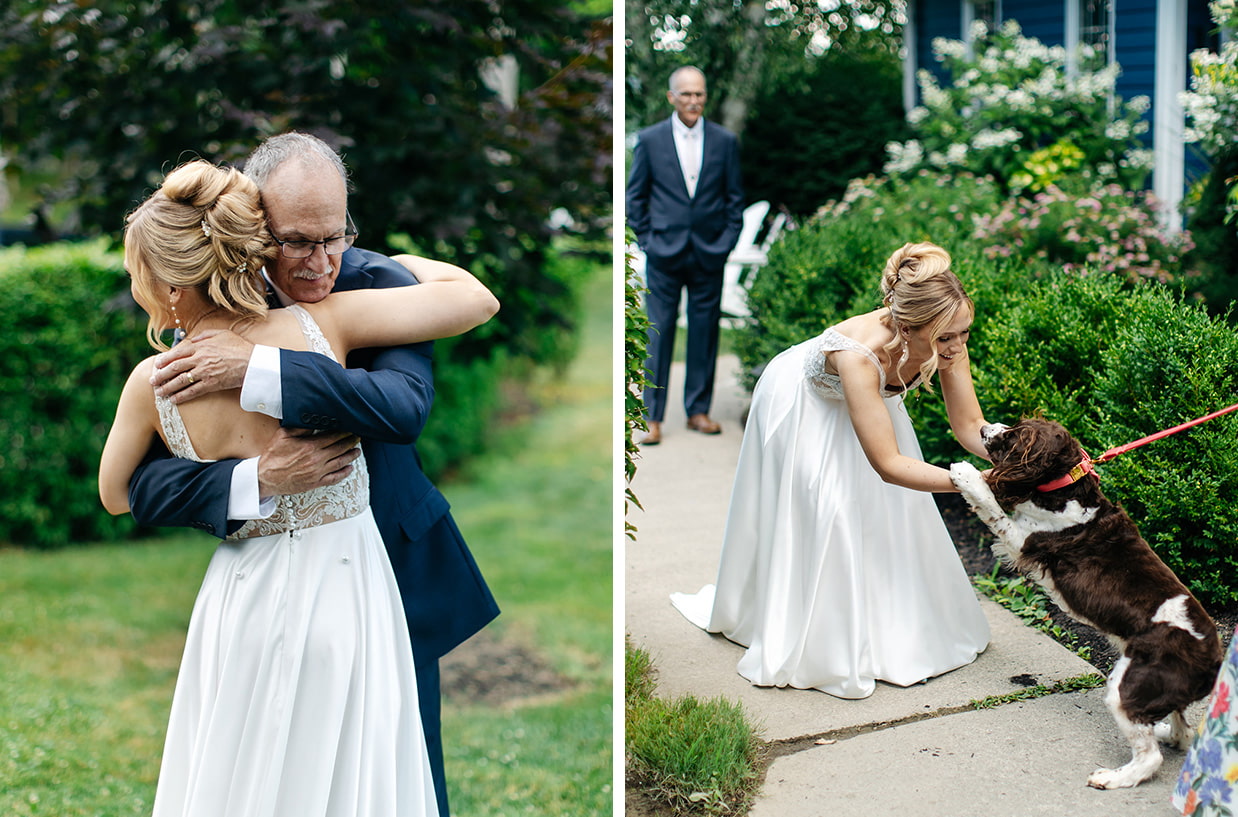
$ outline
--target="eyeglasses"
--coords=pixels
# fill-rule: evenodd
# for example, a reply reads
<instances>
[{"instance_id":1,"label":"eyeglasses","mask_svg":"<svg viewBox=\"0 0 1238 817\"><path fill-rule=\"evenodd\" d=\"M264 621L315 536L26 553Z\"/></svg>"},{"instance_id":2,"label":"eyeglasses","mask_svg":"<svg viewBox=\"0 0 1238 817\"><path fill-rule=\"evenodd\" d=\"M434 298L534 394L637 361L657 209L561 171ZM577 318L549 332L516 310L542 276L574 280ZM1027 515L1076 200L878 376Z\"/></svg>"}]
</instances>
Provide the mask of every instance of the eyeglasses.
<instances>
[{"instance_id":1,"label":"eyeglasses","mask_svg":"<svg viewBox=\"0 0 1238 817\"><path fill-rule=\"evenodd\" d=\"M346 213L346 226L344 234L317 241L301 240L285 241L273 236L273 240L280 246L281 253L285 258L296 259L305 258L311 256L318 245L322 245L325 255L340 255L353 245L358 233L350 215Z\"/></svg>"}]
</instances>

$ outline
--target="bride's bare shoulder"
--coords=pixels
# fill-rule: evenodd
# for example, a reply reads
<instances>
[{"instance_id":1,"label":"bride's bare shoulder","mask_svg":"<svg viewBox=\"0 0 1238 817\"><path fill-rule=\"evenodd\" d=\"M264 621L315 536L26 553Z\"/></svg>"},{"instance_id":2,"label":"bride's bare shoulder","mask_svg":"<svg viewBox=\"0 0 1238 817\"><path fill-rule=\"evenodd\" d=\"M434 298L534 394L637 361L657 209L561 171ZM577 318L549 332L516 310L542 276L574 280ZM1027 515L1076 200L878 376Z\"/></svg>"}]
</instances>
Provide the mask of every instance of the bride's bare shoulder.
<instances>
[{"instance_id":1,"label":"bride's bare shoulder","mask_svg":"<svg viewBox=\"0 0 1238 817\"><path fill-rule=\"evenodd\" d=\"M875 311L854 316L843 321L833 327L836 332L873 350L877 350L889 342L893 333L884 320L886 310L880 309Z\"/></svg>"}]
</instances>

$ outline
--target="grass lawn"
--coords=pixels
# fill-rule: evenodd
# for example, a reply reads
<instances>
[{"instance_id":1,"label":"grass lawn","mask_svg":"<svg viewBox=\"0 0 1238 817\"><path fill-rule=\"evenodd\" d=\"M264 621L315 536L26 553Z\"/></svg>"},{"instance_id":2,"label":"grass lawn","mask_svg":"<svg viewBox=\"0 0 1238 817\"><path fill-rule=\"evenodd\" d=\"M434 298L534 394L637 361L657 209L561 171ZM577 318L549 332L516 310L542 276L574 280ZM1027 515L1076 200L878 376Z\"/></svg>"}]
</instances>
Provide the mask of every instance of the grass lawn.
<instances>
[{"instance_id":1,"label":"grass lawn","mask_svg":"<svg viewBox=\"0 0 1238 817\"><path fill-rule=\"evenodd\" d=\"M493 452L469 464L461 481L445 487L455 517L504 612L485 632L532 651L568 683L566 690L493 707L459 704L447 695L443 713L446 768L453 813L459 817L492 817L522 814L574 817L612 813L612 551L612 314L609 270L601 271L590 281L581 351L564 377L534 385L542 410L506 433Z\"/></svg>"},{"instance_id":2,"label":"grass lawn","mask_svg":"<svg viewBox=\"0 0 1238 817\"><path fill-rule=\"evenodd\" d=\"M468 466L458 479L442 488L504 612L486 636L535 656L563 680L557 691L495 704L444 702L444 732L453 811L458 817L525 814L554 815L610 814L612 757L611 656L611 319L609 269L604 269L589 286L586 329L579 358L562 377L533 385L543 409L504 432L491 453ZM135 544L108 544L46 552L0 549L0 816L125 817L150 814L167 716L188 617L214 541L197 533L183 533Z\"/></svg>"}]
</instances>

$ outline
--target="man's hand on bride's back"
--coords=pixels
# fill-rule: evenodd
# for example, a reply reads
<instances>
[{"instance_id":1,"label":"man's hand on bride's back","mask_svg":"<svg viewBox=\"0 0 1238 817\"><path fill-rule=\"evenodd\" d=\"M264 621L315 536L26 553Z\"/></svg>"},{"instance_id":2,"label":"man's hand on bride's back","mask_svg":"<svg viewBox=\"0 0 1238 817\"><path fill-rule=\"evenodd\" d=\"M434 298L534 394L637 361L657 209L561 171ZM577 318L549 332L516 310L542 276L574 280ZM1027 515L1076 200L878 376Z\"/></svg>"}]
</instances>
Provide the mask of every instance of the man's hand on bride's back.
<instances>
[{"instance_id":1,"label":"man's hand on bride's back","mask_svg":"<svg viewBox=\"0 0 1238 817\"><path fill-rule=\"evenodd\" d=\"M209 393L231 389L241 389L254 344L227 330L206 330L177 344L171 349L157 356L151 380L157 395L170 398L173 403L180 404Z\"/></svg>"},{"instance_id":2,"label":"man's hand on bride's back","mask_svg":"<svg viewBox=\"0 0 1238 817\"><path fill-rule=\"evenodd\" d=\"M353 461L360 455L361 450L357 445L359 439L356 435L340 432L318 433L307 430L280 428L268 443L258 460L259 493L261 497L296 494L339 482L351 473Z\"/></svg>"}]
</instances>

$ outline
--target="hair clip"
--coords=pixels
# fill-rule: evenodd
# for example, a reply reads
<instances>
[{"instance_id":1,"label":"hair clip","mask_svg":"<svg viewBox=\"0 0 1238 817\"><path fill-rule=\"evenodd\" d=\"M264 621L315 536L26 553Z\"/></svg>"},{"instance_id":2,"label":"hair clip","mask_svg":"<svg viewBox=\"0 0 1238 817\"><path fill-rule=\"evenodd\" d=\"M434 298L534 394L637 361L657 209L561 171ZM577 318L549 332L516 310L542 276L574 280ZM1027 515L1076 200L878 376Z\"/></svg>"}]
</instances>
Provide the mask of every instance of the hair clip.
<instances>
[{"instance_id":1,"label":"hair clip","mask_svg":"<svg viewBox=\"0 0 1238 817\"><path fill-rule=\"evenodd\" d=\"M238 274L243 274L247 273L248 268L248 264L246 260L240 264L236 269Z\"/></svg>"},{"instance_id":2,"label":"hair clip","mask_svg":"<svg viewBox=\"0 0 1238 817\"><path fill-rule=\"evenodd\" d=\"M210 227L204 218L201 222L201 228L205 237L210 238L212 233Z\"/></svg>"}]
</instances>

